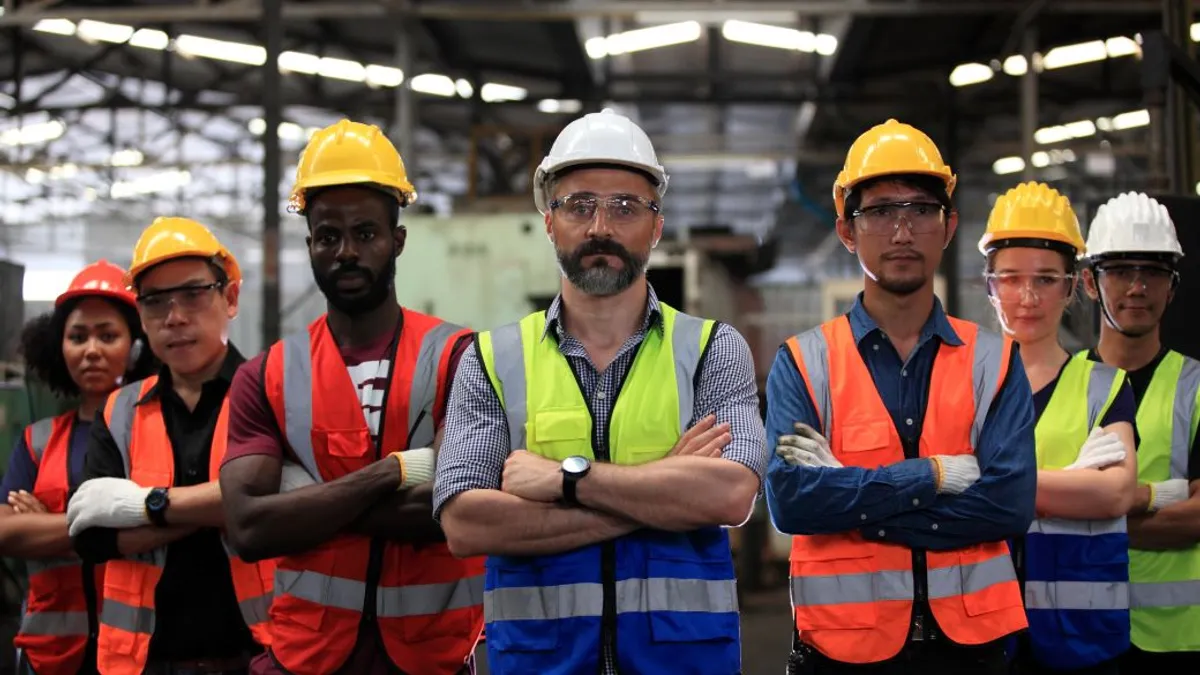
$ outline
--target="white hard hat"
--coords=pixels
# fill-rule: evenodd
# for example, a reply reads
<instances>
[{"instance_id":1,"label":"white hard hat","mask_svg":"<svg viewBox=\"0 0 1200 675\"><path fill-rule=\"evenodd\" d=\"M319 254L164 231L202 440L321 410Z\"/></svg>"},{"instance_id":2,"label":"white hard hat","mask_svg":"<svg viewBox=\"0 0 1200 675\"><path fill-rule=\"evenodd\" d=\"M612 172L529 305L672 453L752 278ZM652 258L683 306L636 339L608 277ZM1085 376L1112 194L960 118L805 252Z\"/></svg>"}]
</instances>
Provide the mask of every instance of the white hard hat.
<instances>
[{"instance_id":1,"label":"white hard hat","mask_svg":"<svg viewBox=\"0 0 1200 675\"><path fill-rule=\"evenodd\" d=\"M1184 255L1167 208L1146 194L1138 192L1127 192L1111 199L1099 207L1090 227L1086 245L1086 256L1093 260L1102 257L1125 254L1150 254L1156 256L1171 256L1177 259Z\"/></svg>"},{"instance_id":2,"label":"white hard hat","mask_svg":"<svg viewBox=\"0 0 1200 675\"><path fill-rule=\"evenodd\" d=\"M607 164L630 167L649 174L656 183L658 198L661 200L666 191L668 180L667 172L658 162L656 154L649 138L643 130L627 117L606 108L598 113L591 113L569 123L557 137L550 151L536 170L533 183L534 198L537 209L544 215L548 210L546 185L556 173L572 166L587 164Z\"/></svg>"}]
</instances>

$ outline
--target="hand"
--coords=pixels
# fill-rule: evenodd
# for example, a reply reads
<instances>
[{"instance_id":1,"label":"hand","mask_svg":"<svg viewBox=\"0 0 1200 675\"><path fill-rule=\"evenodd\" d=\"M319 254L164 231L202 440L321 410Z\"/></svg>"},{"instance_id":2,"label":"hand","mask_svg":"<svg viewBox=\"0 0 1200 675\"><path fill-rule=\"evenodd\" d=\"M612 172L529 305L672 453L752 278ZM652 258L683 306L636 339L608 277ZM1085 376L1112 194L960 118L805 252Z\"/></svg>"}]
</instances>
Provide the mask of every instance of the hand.
<instances>
[{"instance_id":1,"label":"hand","mask_svg":"<svg viewBox=\"0 0 1200 675\"><path fill-rule=\"evenodd\" d=\"M934 462L937 481L937 492L957 495L962 493L978 480L981 474L977 459L974 455L968 454L961 455L939 455L929 458Z\"/></svg>"},{"instance_id":2,"label":"hand","mask_svg":"<svg viewBox=\"0 0 1200 675\"><path fill-rule=\"evenodd\" d=\"M1188 479L1172 479L1150 484L1151 502L1147 511L1155 512L1167 507L1188 500L1190 492L1190 485Z\"/></svg>"},{"instance_id":3,"label":"hand","mask_svg":"<svg viewBox=\"0 0 1200 675\"><path fill-rule=\"evenodd\" d=\"M843 466L833 454L827 440L806 423L794 423L794 429L797 435L785 435L780 437L777 444L776 454L789 464L819 467L841 468Z\"/></svg>"},{"instance_id":4,"label":"hand","mask_svg":"<svg viewBox=\"0 0 1200 675\"><path fill-rule=\"evenodd\" d=\"M684 432L673 448L669 451L668 456L720 457L724 448L731 440L730 425L726 423L716 424L714 415L708 415Z\"/></svg>"},{"instance_id":5,"label":"hand","mask_svg":"<svg viewBox=\"0 0 1200 675\"><path fill-rule=\"evenodd\" d=\"M1095 428L1081 447L1076 461L1065 467L1064 470L1092 469L1098 469L1116 464L1124 461L1127 452L1124 442L1115 433L1105 432L1099 428Z\"/></svg>"},{"instance_id":6,"label":"hand","mask_svg":"<svg viewBox=\"0 0 1200 675\"><path fill-rule=\"evenodd\" d=\"M48 509L32 494L23 490L10 492L8 498L8 502L17 514L38 513L49 513Z\"/></svg>"},{"instance_id":7,"label":"hand","mask_svg":"<svg viewBox=\"0 0 1200 675\"><path fill-rule=\"evenodd\" d=\"M554 502L562 498L562 480L561 464L524 450L515 450L509 456L503 469L501 489L505 492L531 501Z\"/></svg>"},{"instance_id":8,"label":"hand","mask_svg":"<svg viewBox=\"0 0 1200 675\"><path fill-rule=\"evenodd\" d=\"M67 514L69 526L69 536L74 537L85 530L96 527L103 527L123 529L146 525L150 522L145 507L145 499L152 488L142 487L127 479L105 477L88 480L81 485L68 505Z\"/></svg>"},{"instance_id":9,"label":"hand","mask_svg":"<svg viewBox=\"0 0 1200 675\"><path fill-rule=\"evenodd\" d=\"M279 492L282 493L313 485L317 482L300 463L289 460L282 461L281 479Z\"/></svg>"}]
</instances>

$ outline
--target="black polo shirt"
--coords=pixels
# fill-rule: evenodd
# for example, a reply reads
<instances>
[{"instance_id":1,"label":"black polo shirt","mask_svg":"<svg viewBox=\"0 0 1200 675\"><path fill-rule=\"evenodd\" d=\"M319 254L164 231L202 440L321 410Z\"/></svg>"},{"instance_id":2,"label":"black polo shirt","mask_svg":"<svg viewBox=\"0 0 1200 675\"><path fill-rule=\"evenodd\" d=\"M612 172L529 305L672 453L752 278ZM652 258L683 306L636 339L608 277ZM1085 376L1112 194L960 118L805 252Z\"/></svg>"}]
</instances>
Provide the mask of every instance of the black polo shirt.
<instances>
[{"instance_id":1,"label":"black polo shirt","mask_svg":"<svg viewBox=\"0 0 1200 675\"><path fill-rule=\"evenodd\" d=\"M148 658L167 661L228 658L259 651L240 613L227 558L217 528L206 528L168 545L166 565L156 589L156 624ZM174 488L208 483L211 447L217 419L237 368L246 360L231 344L218 376L204 384L195 410L190 410L172 388L169 370L165 366L159 374L159 381L139 403L158 397L174 456ZM127 478L120 452L101 414L96 416L85 462L85 480L98 477ZM92 528L75 537L74 548L83 560L98 563L119 557L116 529Z\"/></svg>"}]
</instances>

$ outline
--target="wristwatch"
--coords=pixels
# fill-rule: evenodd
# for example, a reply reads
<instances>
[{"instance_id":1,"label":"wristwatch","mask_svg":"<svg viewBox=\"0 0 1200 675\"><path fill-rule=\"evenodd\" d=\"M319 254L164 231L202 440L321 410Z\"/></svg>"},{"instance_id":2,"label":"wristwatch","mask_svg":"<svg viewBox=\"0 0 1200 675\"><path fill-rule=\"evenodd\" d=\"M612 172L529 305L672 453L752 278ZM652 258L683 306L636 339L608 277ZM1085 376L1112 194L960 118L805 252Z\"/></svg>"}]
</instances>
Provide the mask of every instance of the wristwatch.
<instances>
[{"instance_id":1,"label":"wristwatch","mask_svg":"<svg viewBox=\"0 0 1200 675\"><path fill-rule=\"evenodd\" d=\"M150 521L157 526L164 527L168 524L166 520L165 514L170 504L170 502L167 488L152 488L145 499L145 510Z\"/></svg>"},{"instance_id":2,"label":"wristwatch","mask_svg":"<svg viewBox=\"0 0 1200 675\"><path fill-rule=\"evenodd\" d=\"M585 457L576 455L565 458L561 464L563 479L562 489L564 502L573 506L580 505L576 495L576 483L587 475L590 470L591 462Z\"/></svg>"}]
</instances>

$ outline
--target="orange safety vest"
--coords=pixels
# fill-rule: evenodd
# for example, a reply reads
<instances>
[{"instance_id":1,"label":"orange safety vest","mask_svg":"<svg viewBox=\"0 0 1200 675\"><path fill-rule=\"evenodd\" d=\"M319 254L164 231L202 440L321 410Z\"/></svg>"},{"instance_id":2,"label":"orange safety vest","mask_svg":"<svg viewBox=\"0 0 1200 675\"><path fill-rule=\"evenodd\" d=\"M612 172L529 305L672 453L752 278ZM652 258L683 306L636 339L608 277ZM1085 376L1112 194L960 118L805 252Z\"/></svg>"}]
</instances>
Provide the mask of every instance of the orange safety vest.
<instances>
[{"instance_id":1,"label":"orange safety vest","mask_svg":"<svg viewBox=\"0 0 1200 675\"><path fill-rule=\"evenodd\" d=\"M837 534L794 536L790 558L791 591L796 627L802 640L833 660L859 664L883 661L901 652L910 632L914 593L912 550L903 545L866 541L857 531ZM807 386L834 455L844 466L874 469L906 459L900 437L856 345L848 317L842 316L785 342ZM990 642L1027 627L1021 593L1006 542L996 541L945 551L926 552L928 604L942 632L956 644L975 645ZM1009 370L1012 340L981 330L976 324L948 317L963 346L940 345L933 367L919 449L920 456L971 454L987 413Z\"/></svg>"},{"instance_id":2,"label":"orange safety vest","mask_svg":"<svg viewBox=\"0 0 1200 675\"><path fill-rule=\"evenodd\" d=\"M98 669L105 675L139 675L147 664L149 646L155 624L155 591L166 563L166 546L153 551L108 562L98 640ZM157 383L157 375L126 385L110 396L104 410L104 418L121 454L128 478L142 487L168 487L174 485L174 458L159 399L154 397L138 404ZM234 587L243 617L255 640L265 646L269 645L267 613L272 593L275 560L248 563L238 558L226 543ZM210 452L210 480L218 480L220 468L227 450L229 401L226 396L218 416Z\"/></svg>"},{"instance_id":3,"label":"orange safety vest","mask_svg":"<svg viewBox=\"0 0 1200 675\"><path fill-rule=\"evenodd\" d=\"M368 599L373 596L383 646L391 661L403 671L423 675L457 674L477 645L483 623L483 558L456 559L445 544L408 545L349 534L338 536L306 553L280 558L275 580L278 591L271 608L272 652L277 662L294 675L323 675L339 670L354 649ZM367 467L387 452L431 445L434 435L433 417L440 412L447 388L448 366L454 343L470 331L406 309L391 366L390 384L384 394L380 447L376 447L361 407L358 392L324 316L270 348L264 366L264 391L293 455L318 482L330 481ZM368 579L373 555L377 556L378 580Z\"/></svg>"},{"instance_id":4,"label":"orange safety vest","mask_svg":"<svg viewBox=\"0 0 1200 675\"><path fill-rule=\"evenodd\" d=\"M33 559L26 560L29 585L25 611L18 634L13 641L14 646L22 650L25 658L38 675L75 675L83 665L90 628L82 560L72 557ZM65 513L69 495L69 446L75 415L73 411L54 418L43 419L25 429L24 439L34 463L39 468L32 494L52 513ZM104 565L94 565L95 589L103 587Z\"/></svg>"}]
</instances>

